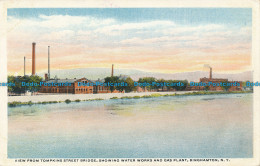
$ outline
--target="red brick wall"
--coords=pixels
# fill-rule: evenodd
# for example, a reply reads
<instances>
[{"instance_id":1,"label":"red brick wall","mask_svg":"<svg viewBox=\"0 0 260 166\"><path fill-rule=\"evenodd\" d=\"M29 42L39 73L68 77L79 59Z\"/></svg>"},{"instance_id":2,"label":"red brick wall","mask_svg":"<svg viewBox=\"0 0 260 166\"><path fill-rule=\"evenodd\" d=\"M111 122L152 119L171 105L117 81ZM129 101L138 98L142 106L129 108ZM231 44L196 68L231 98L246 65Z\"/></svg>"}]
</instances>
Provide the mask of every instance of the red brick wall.
<instances>
[{"instance_id":1,"label":"red brick wall","mask_svg":"<svg viewBox=\"0 0 260 166\"><path fill-rule=\"evenodd\" d=\"M78 82L82 82L85 81L86 85L87 83L91 83L86 79L83 78L81 79L76 82L75 83L74 90L75 94L93 94L93 86L78 86Z\"/></svg>"},{"instance_id":2,"label":"red brick wall","mask_svg":"<svg viewBox=\"0 0 260 166\"><path fill-rule=\"evenodd\" d=\"M74 84L70 85L72 86L45 86L43 85L40 90L39 92L42 93L74 93Z\"/></svg>"}]
</instances>

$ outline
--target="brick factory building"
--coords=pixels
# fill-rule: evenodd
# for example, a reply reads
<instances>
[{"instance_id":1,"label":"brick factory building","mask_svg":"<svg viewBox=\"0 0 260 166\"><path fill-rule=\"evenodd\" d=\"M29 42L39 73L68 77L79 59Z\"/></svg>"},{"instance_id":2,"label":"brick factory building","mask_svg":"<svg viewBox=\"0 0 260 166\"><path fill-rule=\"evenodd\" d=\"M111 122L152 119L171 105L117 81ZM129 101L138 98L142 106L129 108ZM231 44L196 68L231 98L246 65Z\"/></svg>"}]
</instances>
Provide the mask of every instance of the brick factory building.
<instances>
[{"instance_id":1,"label":"brick factory building","mask_svg":"<svg viewBox=\"0 0 260 166\"><path fill-rule=\"evenodd\" d=\"M42 93L69 93L76 94L89 93L93 93L93 87L91 86L84 86L80 87L78 86L78 82L85 82L83 83L91 82L85 78L78 79L74 78L76 79L55 79L46 81L45 83L49 84L56 83L59 85L55 86L44 86L43 84L39 92Z\"/></svg>"},{"instance_id":2,"label":"brick factory building","mask_svg":"<svg viewBox=\"0 0 260 166\"><path fill-rule=\"evenodd\" d=\"M40 91L38 92L43 93L63 93L78 94L82 94L109 93L111 92L108 86L103 86L97 85L99 86L93 85L95 86L90 86L78 85L79 81L81 83L87 84L88 83L94 83L92 84L96 83L85 78L78 79L74 78L75 79L54 79L44 82L50 85L53 83L57 84L57 86L46 86L42 85ZM111 93L119 93L121 92L117 90L115 90ZM101 82L100 79L99 82Z\"/></svg>"},{"instance_id":3,"label":"brick factory building","mask_svg":"<svg viewBox=\"0 0 260 166\"><path fill-rule=\"evenodd\" d=\"M243 86L242 85L242 81L228 81L228 79L216 78L209 78L203 77L205 78L200 78L200 82L205 83L210 83L208 82L217 83L224 83L235 84L235 82L237 86L229 86L231 87L227 90L230 91L242 91ZM214 91L221 91L224 89L220 86L216 86L210 85L209 88L209 90ZM237 85L238 83L239 85L239 86Z\"/></svg>"},{"instance_id":4,"label":"brick factory building","mask_svg":"<svg viewBox=\"0 0 260 166\"><path fill-rule=\"evenodd\" d=\"M228 83L229 84L240 84L237 86L230 86L230 88L228 88L228 91L242 91L243 88L242 81L228 81L228 79L218 78L212 78L212 69L210 66L209 69L210 67L209 78L203 77L205 78L200 78L200 82L202 83L206 83L208 84L209 82L212 83L208 88L208 90L213 91L221 91L224 89L220 86L213 86L212 84ZM205 90L206 87L202 86L187 86L186 90L195 91Z\"/></svg>"}]
</instances>

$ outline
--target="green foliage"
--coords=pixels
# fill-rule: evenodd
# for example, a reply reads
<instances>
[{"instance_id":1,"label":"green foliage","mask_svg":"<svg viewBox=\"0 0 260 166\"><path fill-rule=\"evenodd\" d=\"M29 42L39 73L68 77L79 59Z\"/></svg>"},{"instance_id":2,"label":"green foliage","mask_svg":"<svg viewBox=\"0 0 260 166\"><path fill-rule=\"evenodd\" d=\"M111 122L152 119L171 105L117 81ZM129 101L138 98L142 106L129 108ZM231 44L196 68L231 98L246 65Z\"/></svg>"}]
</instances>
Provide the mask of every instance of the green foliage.
<instances>
[{"instance_id":1,"label":"green foliage","mask_svg":"<svg viewBox=\"0 0 260 166\"><path fill-rule=\"evenodd\" d=\"M8 76L8 83L10 83L14 85L15 86L8 86L8 92L10 92L18 94L25 93L25 87L22 87L22 83L23 81L27 81L26 78L28 77L24 77L18 76L19 77L12 76Z\"/></svg>"},{"instance_id":2,"label":"green foliage","mask_svg":"<svg viewBox=\"0 0 260 166\"><path fill-rule=\"evenodd\" d=\"M123 99L129 99L134 98L129 96L124 96L120 98Z\"/></svg>"},{"instance_id":3,"label":"green foliage","mask_svg":"<svg viewBox=\"0 0 260 166\"><path fill-rule=\"evenodd\" d=\"M78 99L76 100L74 101L76 102L80 102L82 100Z\"/></svg>"},{"instance_id":4,"label":"green foliage","mask_svg":"<svg viewBox=\"0 0 260 166\"><path fill-rule=\"evenodd\" d=\"M120 79L119 81L119 77L115 76L110 76L112 77L106 77L105 79L105 83L108 83L106 84L110 83L109 84L114 83L112 84L119 83ZM116 89L115 86L109 86L111 93Z\"/></svg>"},{"instance_id":5,"label":"green foliage","mask_svg":"<svg viewBox=\"0 0 260 166\"><path fill-rule=\"evenodd\" d=\"M30 105L33 105L32 101L30 101L26 104Z\"/></svg>"},{"instance_id":6,"label":"green foliage","mask_svg":"<svg viewBox=\"0 0 260 166\"><path fill-rule=\"evenodd\" d=\"M101 100L105 100L101 98L96 98L94 99L88 99L84 101L92 101Z\"/></svg>"},{"instance_id":7,"label":"green foliage","mask_svg":"<svg viewBox=\"0 0 260 166\"><path fill-rule=\"evenodd\" d=\"M142 77L144 78L139 78L138 83L147 83L151 84L148 86L140 86L144 89L146 87L148 91L149 90L160 90L158 89L165 90L172 90L174 89L180 91L185 90L188 84L188 81L186 80L168 80L160 79L156 79L153 77ZM172 86L167 86L163 83L165 83L169 85L174 85ZM179 86L179 81L182 84L180 85ZM155 83L157 84L152 84Z\"/></svg>"},{"instance_id":8,"label":"green foliage","mask_svg":"<svg viewBox=\"0 0 260 166\"><path fill-rule=\"evenodd\" d=\"M159 89L165 90L164 89L164 88L168 89L166 88L167 86L165 88L163 84L168 82L167 81L163 79L159 79L155 81L157 82L155 83L159 83L159 86L154 87L158 90Z\"/></svg>"},{"instance_id":9,"label":"green foliage","mask_svg":"<svg viewBox=\"0 0 260 166\"><path fill-rule=\"evenodd\" d=\"M149 95L146 95L142 96L142 98L149 98L153 97Z\"/></svg>"},{"instance_id":10,"label":"green foliage","mask_svg":"<svg viewBox=\"0 0 260 166\"><path fill-rule=\"evenodd\" d=\"M40 87L39 84L42 80L43 79L39 76L8 76L8 83L11 83L15 86L8 86L8 92L14 93L18 94L25 93L26 90L29 90L31 92L36 92L40 90L41 86ZM22 85L23 81L25 83L34 83L38 85L38 86L24 86Z\"/></svg>"},{"instance_id":11,"label":"green foliage","mask_svg":"<svg viewBox=\"0 0 260 166\"><path fill-rule=\"evenodd\" d=\"M158 93L154 93L154 94L149 95L152 97L159 97L164 96Z\"/></svg>"},{"instance_id":12,"label":"green foliage","mask_svg":"<svg viewBox=\"0 0 260 166\"><path fill-rule=\"evenodd\" d=\"M128 77L128 78L124 80L125 79L120 79L119 77L115 76L111 77L106 77L105 79L105 83L109 84L113 83L114 85L115 83L119 84L123 82L128 85L126 86L109 86L111 92L113 92L115 89L121 92L123 92L125 89L125 92L129 92L137 90L136 89L136 87L134 85L134 80L133 82L132 78Z\"/></svg>"},{"instance_id":13,"label":"green foliage","mask_svg":"<svg viewBox=\"0 0 260 166\"><path fill-rule=\"evenodd\" d=\"M49 104L54 103L58 103L58 101L50 101L46 103L51 103Z\"/></svg>"},{"instance_id":14,"label":"green foliage","mask_svg":"<svg viewBox=\"0 0 260 166\"><path fill-rule=\"evenodd\" d=\"M132 98L137 99L142 98L139 96L135 96Z\"/></svg>"},{"instance_id":15,"label":"green foliage","mask_svg":"<svg viewBox=\"0 0 260 166\"><path fill-rule=\"evenodd\" d=\"M66 98L65 103L67 103L67 104L71 102L71 100L67 99Z\"/></svg>"},{"instance_id":16,"label":"green foliage","mask_svg":"<svg viewBox=\"0 0 260 166\"><path fill-rule=\"evenodd\" d=\"M128 85L124 87L126 93L127 92L136 91L137 87L135 85L134 87L134 82L132 78L130 77L128 77L125 81L127 84Z\"/></svg>"},{"instance_id":17,"label":"green foliage","mask_svg":"<svg viewBox=\"0 0 260 166\"><path fill-rule=\"evenodd\" d=\"M105 100L101 98L100 98L96 98L93 100Z\"/></svg>"},{"instance_id":18,"label":"green foliage","mask_svg":"<svg viewBox=\"0 0 260 166\"><path fill-rule=\"evenodd\" d=\"M28 86L25 88L29 88L27 89L31 92L36 92L40 90L41 86L39 86L40 82L42 82L42 78L39 76L30 76L28 81L27 79L26 82L30 84L31 83L38 84L38 86Z\"/></svg>"},{"instance_id":19,"label":"green foliage","mask_svg":"<svg viewBox=\"0 0 260 166\"><path fill-rule=\"evenodd\" d=\"M9 102L8 105L10 107L14 107L18 105L21 105L21 102L13 101L15 102Z\"/></svg>"},{"instance_id":20,"label":"green foliage","mask_svg":"<svg viewBox=\"0 0 260 166\"><path fill-rule=\"evenodd\" d=\"M112 99L118 99L118 97L111 97L113 98L109 98Z\"/></svg>"},{"instance_id":21,"label":"green foliage","mask_svg":"<svg viewBox=\"0 0 260 166\"><path fill-rule=\"evenodd\" d=\"M9 107L13 107L23 105L33 105L34 103L30 101L28 102L19 102L15 101L13 102L9 102L8 105Z\"/></svg>"},{"instance_id":22,"label":"green foliage","mask_svg":"<svg viewBox=\"0 0 260 166\"><path fill-rule=\"evenodd\" d=\"M139 78L138 83L148 83L151 85L147 86L142 86L140 87L144 89L145 87L149 90L156 89L156 86L154 86L151 84L157 80L153 77L142 77L144 78Z\"/></svg>"},{"instance_id":23,"label":"green foliage","mask_svg":"<svg viewBox=\"0 0 260 166\"><path fill-rule=\"evenodd\" d=\"M186 80L175 80L173 81L177 83L180 82L184 85L182 86L175 86L175 89L180 91L185 90L188 84L188 81Z\"/></svg>"}]
</instances>

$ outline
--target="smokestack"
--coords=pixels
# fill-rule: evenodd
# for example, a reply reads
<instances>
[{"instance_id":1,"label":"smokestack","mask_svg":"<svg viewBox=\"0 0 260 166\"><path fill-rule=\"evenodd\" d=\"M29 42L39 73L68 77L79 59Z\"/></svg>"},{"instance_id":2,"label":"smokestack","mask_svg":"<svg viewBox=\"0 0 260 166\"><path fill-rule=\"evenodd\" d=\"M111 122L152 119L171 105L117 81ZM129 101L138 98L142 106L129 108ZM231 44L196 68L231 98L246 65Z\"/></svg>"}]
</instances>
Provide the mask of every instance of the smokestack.
<instances>
[{"instance_id":1,"label":"smokestack","mask_svg":"<svg viewBox=\"0 0 260 166\"><path fill-rule=\"evenodd\" d=\"M204 64L204 68L205 67L210 69L209 78L210 79L212 79L212 67L207 64Z\"/></svg>"},{"instance_id":2,"label":"smokestack","mask_svg":"<svg viewBox=\"0 0 260 166\"><path fill-rule=\"evenodd\" d=\"M25 63L26 65L26 57L24 55L24 77L26 73Z\"/></svg>"},{"instance_id":3,"label":"smokestack","mask_svg":"<svg viewBox=\"0 0 260 166\"><path fill-rule=\"evenodd\" d=\"M113 77L114 69L114 64L112 64L112 68L111 77Z\"/></svg>"},{"instance_id":4,"label":"smokestack","mask_svg":"<svg viewBox=\"0 0 260 166\"><path fill-rule=\"evenodd\" d=\"M50 78L50 46L48 46L48 78Z\"/></svg>"},{"instance_id":5,"label":"smokestack","mask_svg":"<svg viewBox=\"0 0 260 166\"><path fill-rule=\"evenodd\" d=\"M210 66L210 69L209 78L212 79L212 68Z\"/></svg>"},{"instance_id":6,"label":"smokestack","mask_svg":"<svg viewBox=\"0 0 260 166\"><path fill-rule=\"evenodd\" d=\"M32 75L35 75L35 69L36 71L35 64L35 48L36 44L34 41L32 44Z\"/></svg>"}]
</instances>

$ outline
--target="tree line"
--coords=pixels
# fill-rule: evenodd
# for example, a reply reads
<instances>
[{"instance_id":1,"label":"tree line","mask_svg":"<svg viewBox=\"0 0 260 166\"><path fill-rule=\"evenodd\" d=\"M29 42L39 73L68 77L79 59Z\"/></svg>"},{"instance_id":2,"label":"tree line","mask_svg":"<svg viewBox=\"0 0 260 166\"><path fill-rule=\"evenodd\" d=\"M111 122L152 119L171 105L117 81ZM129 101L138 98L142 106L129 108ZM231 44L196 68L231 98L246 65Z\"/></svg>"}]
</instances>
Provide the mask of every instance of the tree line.
<instances>
[{"instance_id":1,"label":"tree line","mask_svg":"<svg viewBox=\"0 0 260 166\"><path fill-rule=\"evenodd\" d=\"M186 80L173 80L157 79L153 77L142 77L144 78L139 78L138 83L149 83L149 85L147 86L140 86L144 91L145 89L145 88L149 91L153 91L166 90L168 91L173 90L182 91L180 90L185 90L188 85L188 81ZM105 79L105 83L120 83L122 82L127 83L127 86L110 86L110 91L112 92L115 90L117 90L121 92L123 91L128 92L136 91L137 90L137 86L134 85L134 80L130 77L125 78L121 78L117 76L113 76L111 77L106 77ZM160 85L164 84L162 83L167 83L172 84L170 83L175 83L175 85L173 86L158 86L152 83L161 83ZM181 82L183 86L178 86L177 83L178 83Z\"/></svg>"},{"instance_id":2,"label":"tree line","mask_svg":"<svg viewBox=\"0 0 260 166\"><path fill-rule=\"evenodd\" d=\"M186 80L171 80L157 79L153 77L142 77L144 78L139 78L138 83L147 83L151 84L151 85L147 86L139 86L144 90L145 88L149 91L167 90L167 91L171 90L175 90L179 91L184 90L188 85L188 81ZM12 86L8 86L8 91L9 93L22 94L28 91L33 93L39 91L41 87L42 86L22 86L22 82L27 83L36 83L38 84L43 81L43 78L39 76L8 76L8 83L12 83L16 85ZM115 90L117 90L121 92L124 91L127 93L129 92L136 91L138 87L134 85L134 80L130 77L123 78L116 76L112 76L114 77L106 77L105 79L105 83L119 83L123 82L127 84L127 86L111 86L109 87L111 92ZM182 82L184 86L160 86L152 85L152 83L154 82L159 83L175 83Z\"/></svg>"},{"instance_id":3,"label":"tree line","mask_svg":"<svg viewBox=\"0 0 260 166\"><path fill-rule=\"evenodd\" d=\"M39 91L41 87L39 86L22 86L22 82L27 83L36 83L38 84L43 80L42 77L38 76L8 76L8 83L12 83L16 85L12 86L8 86L8 92L10 93L21 94L26 92L27 91L28 91L33 93Z\"/></svg>"}]
</instances>

